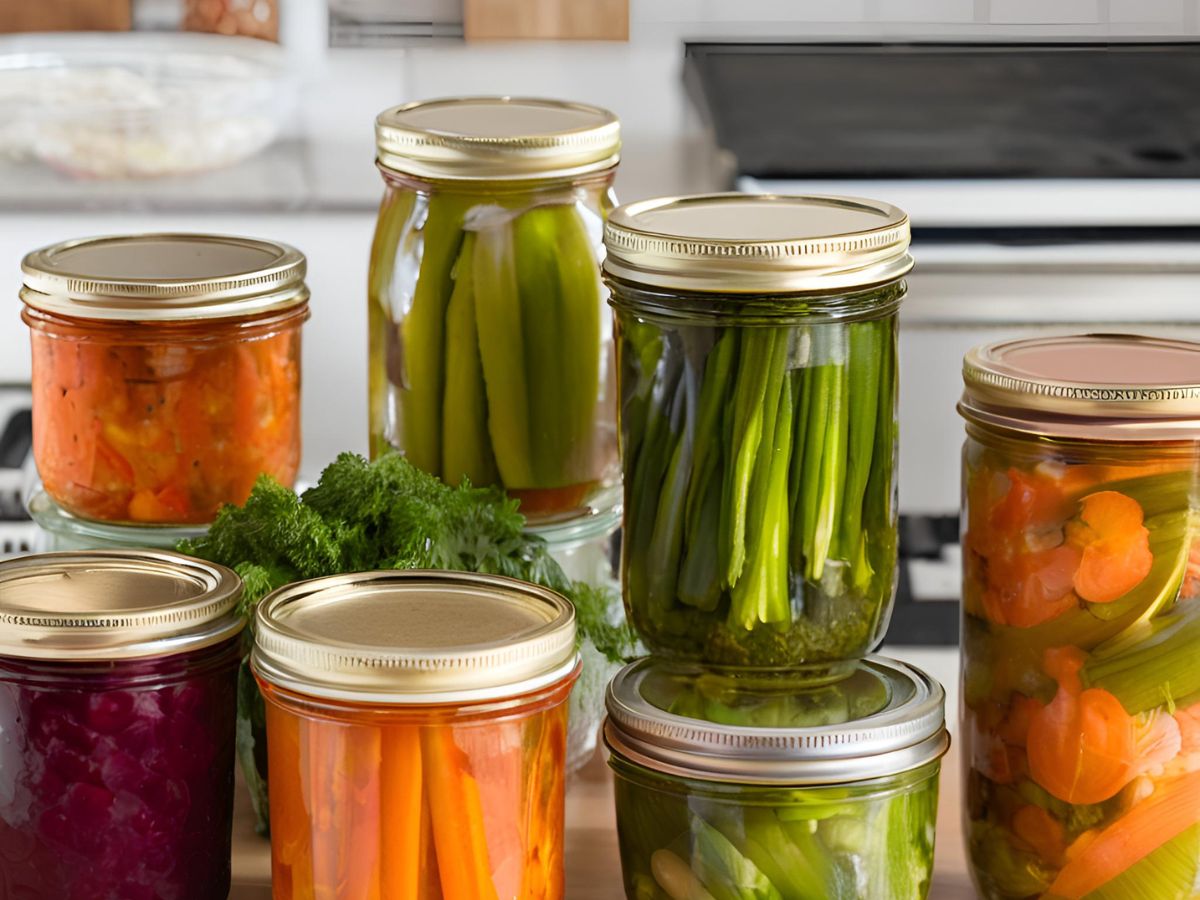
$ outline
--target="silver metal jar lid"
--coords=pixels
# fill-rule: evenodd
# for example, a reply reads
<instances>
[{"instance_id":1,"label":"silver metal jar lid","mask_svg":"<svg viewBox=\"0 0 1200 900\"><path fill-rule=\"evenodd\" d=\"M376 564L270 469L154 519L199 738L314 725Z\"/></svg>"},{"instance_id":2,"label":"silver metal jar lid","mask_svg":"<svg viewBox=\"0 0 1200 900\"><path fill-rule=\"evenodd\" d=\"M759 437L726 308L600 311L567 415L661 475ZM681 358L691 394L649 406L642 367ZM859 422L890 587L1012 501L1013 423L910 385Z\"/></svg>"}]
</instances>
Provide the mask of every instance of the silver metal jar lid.
<instances>
[{"instance_id":1,"label":"silver metal jar lid","mask_svg":"<svg viewBox=\"0 0 1200 900\"><path fill-rule=\"evenodd\" d=\"M944 715L944 691L938 682L916 668L876 655L855 663L852 673L837 682L815 685L786 676L718 675L693 667L645 658L624 668L607 687L605 738L611 752L644 767L670 775L709 781L783 786L840 784L899 774L939 759L950 746ZM772 724L747 726L715 722L713 712L685 714L675 711L684 699L706 693L711 701L715 680L723 719L731 708L740 708L744 718L753 719L756 705L760 713L769 713ZM796 718L823 721L819 724L778 724L780 708L804 712Z\"/></svg>"}]
</instances>

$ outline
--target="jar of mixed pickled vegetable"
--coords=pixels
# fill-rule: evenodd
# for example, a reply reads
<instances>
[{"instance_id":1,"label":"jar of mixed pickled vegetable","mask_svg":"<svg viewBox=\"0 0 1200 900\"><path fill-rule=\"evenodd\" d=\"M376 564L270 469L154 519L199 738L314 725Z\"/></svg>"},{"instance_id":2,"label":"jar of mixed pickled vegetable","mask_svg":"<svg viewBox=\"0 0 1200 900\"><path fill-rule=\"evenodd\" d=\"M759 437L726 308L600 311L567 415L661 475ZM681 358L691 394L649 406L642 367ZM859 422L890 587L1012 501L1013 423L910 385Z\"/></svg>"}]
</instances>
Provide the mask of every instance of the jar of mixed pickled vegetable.
<instances>
[{"instance_id":1,"label":"jar of mixed pickled vegetable","mask_svg":"<svg viewBox=\"0 0 1200 900\"><path fill-rule=\"evenodd\" d=\"M377 119L378 164L386 185L371 255L369 282L369 406L372 455L397 447L417 466L453 484L499 485L521 501L521 511L534 525L609 510L618 503L614 381L610 322L599 277L602 222L614 203L611 188L620 147L618 122L611 113L595 107L536 99L471 98L410 104L385 111Z\"/></svg>"},{"instance_id":2,"label":"jar of mixed pickled vegetable","mask_svg":"<svg viewBox=\"0 0 1200 900\"><path fill-rule=\"evenodd\" d=\"M909 666L878 656L855 662L844 680L820 684L784 673L726 675L685 664L647 659L626 667L610 684L605 738L615 779L617 825L625 894L631 900L699 900L703 898L778 898L782 900L920 900L926 896L932 871L940 760L950 744L944 725L944 694L937 682Z\"/></svg>"},{"instance_id":3,"label":"jar of mixed pickled vegetable","mask_svg":"<svg viewBox=\"0 0 1200 900\"><path fill-rule=\"evenodd\" d=\"M987 346L968 353L964 363L965 390L960 410L968 423L963 462L963 723L967 769L965 821L974 880L986 898L1193 898L1200 880L1200 582L1200 344L1122 335L1038 337Z\"/></svg>"},{"instance_id":4,"label":"jar of mixed pickled vegetable","mask_svg":"<svg viewBox=\"0 0 1200 900\"><path fill-rule=\"evenodd\" d=\"M259 475L266 474L291 487L300 456L300 327L309 315L304 256L291 247L265 241L194 234L163 234L88 239L61 243L31 253L24 258L23 317L32 332L33 453L45 490L59 507L78 518L126 523L174 525L209 523L223 504L244 502Z\"/></svg>"},{"instance_id":5,"label":"jar of mixed pickled vegetable","mask_svg":"<svg viewBox=\"0 0 1200 900\"><path fill-rule=\"evenodd\" d=\"M164 551L37 554L0 563L0 897L28 900L132 900L137 897L212 900L229 892L234 771L235 689L244 620L236 611L242 584L231 570Z\"/></svg>"},{"instance_id":6,"label":"jar of mixed pickled vegetable","mask_svg":"<svg viewBox=\"0 0 1200 900\"><path fill-rule=\"evenodd\" d=\"M896 314L906 289L902 278L911 267L908 217L888 204L849 198L718 195L637 202L614 211L607 225L604 270L617 314L619 413L625 498L622 573L624 597L631 622L654 653L734 666L781 667L845 661L868 654L887 628L896 580Z\"/></svg>"},{"instance_id":7,"label":"jar of mixed pickled vegetable","mask_svg":"<svg viewBox=\"0 0 1200 900\"><path fill-rule=\"evenodd\" d=\"M276 897L350 897L556 900L563 897L563 833L567 697L579 671L573 607L554 592L509 579L485 575L409 570L334 576L287 586L270 595L258 606L253 667L266 699L273 882Z\"/></svg>"}]
</instances>

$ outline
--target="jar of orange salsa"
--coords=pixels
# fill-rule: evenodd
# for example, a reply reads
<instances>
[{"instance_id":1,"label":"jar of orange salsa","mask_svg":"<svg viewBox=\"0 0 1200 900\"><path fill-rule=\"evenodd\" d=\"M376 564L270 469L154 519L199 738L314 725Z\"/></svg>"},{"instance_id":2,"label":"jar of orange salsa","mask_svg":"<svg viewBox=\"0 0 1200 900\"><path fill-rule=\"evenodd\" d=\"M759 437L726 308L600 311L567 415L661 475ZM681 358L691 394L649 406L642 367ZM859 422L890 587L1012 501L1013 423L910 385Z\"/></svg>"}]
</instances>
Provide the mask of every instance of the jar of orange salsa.
<instances>
[{"instance_id":1,"label":"jar of orange salsa","mask_svg":"<svg viewBox=\"0 0 1200 900\"><path fill-rule=\"evenodd\" d=\"M567 697L579 671L573 608L563 597L542 588L496 576L411 570L333 576L290 585L267 596L258 607L252 665L266 700L274 897L404 898L408 900L556 900L563 897L563 831Z\"/></svg>"},{"instance_id":2,"label":"jar of orange salsa","mask_svg":"<svg viewBox=\"0 0 1200 900\"><path fill-rule=\"evenodd\" d=\"M1123 335L1033 337L979 348L965 357L962 412L967 424L964 464L962 733L965 747L965 827L972 871L980 895L989 900L1195 897L1200 880L1200 343Z\"/></svg>"},{"instance_id":3,"label":"jar of orange salsa","mask_svg":"<svg viewBox=\"0 0 1200 900\"><path fill-rule=\"evenodd\" d=\"M243 503L261 473L292 486L300 456L300 327L309 316L304 255L285 245L253 239L195 234L158 234L95 238L61 243L29 253L23 261L23 319L31 328L34 457L47 494L66 512L87 519L148 524L207 523L225 503Z\"/></svg>"}]
</instances>

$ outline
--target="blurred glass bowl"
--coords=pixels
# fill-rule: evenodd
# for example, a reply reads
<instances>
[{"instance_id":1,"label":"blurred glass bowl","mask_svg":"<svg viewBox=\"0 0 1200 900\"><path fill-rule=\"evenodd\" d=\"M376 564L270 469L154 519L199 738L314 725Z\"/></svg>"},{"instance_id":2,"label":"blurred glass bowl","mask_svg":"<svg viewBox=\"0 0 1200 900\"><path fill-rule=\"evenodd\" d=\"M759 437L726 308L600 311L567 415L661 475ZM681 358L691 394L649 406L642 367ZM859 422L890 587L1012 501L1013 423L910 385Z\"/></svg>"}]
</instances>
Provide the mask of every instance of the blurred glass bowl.
<instances>
[{"instance_id":1,"label":"blurred glass bowl","mask_svg":"<svg viewBox=\"0 0 1200 900\"><path fill-rule=\"evenodd\" d=\"M295 89L282 47L249 38L202 34L67 33L0 36L0 154L15 159L33 159L80 178L133 178L183 174L225 167L259 152L276 138L295 105Z\"/></svg>"}]
</instances>

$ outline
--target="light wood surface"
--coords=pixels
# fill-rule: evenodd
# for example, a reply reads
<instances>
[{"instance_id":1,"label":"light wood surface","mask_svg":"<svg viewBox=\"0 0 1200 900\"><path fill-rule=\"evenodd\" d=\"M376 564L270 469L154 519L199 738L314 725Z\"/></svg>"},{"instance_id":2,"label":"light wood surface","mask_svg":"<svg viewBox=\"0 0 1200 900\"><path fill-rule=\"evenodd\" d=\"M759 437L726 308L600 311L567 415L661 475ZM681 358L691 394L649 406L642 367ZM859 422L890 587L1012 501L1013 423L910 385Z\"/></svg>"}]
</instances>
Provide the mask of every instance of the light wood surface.
<instances>
[{"instance_id":1,"label":"light wood surface","mask_svg":"<svg viewBox=\"0 0 1200 900\"><path fill-rule=\"evenodd\" d=\"M554 40L627 40L629 29L629 0L464 0L464 36L467 41L529 39Z\"/></svg>"},{"instance_id":2,"label":"light wood surface","mask_svg":"<svg viewBox=\"0 0 1200 900\"><path fill-rule=\"evenodd\" d=\"M128 30L131 24L131 0L0 0L0 33L21 32L55 31Z\"/></svg>"},{"instance_id":3,"label":"light wood surface","mask_svg":"<svg viewBox=\"0 0 1200 900\"><path fill-rule=\"evenodd\" d=\"M571 900L621 900L620 864L617 849L611 777L602 757L599 753L568 788L566 849L567 880L566 899ZM957 752L953 747L944 762L941 781L935 875L928 900L967 900L975 895L967 871L960 824L961 806L960 771ZM234 887L229 900L269 900L270 855L268 842L254 834L252 817L244 789L239 785L239 804L235 817L233 868Z\"/></svg>"}]
</instances>

